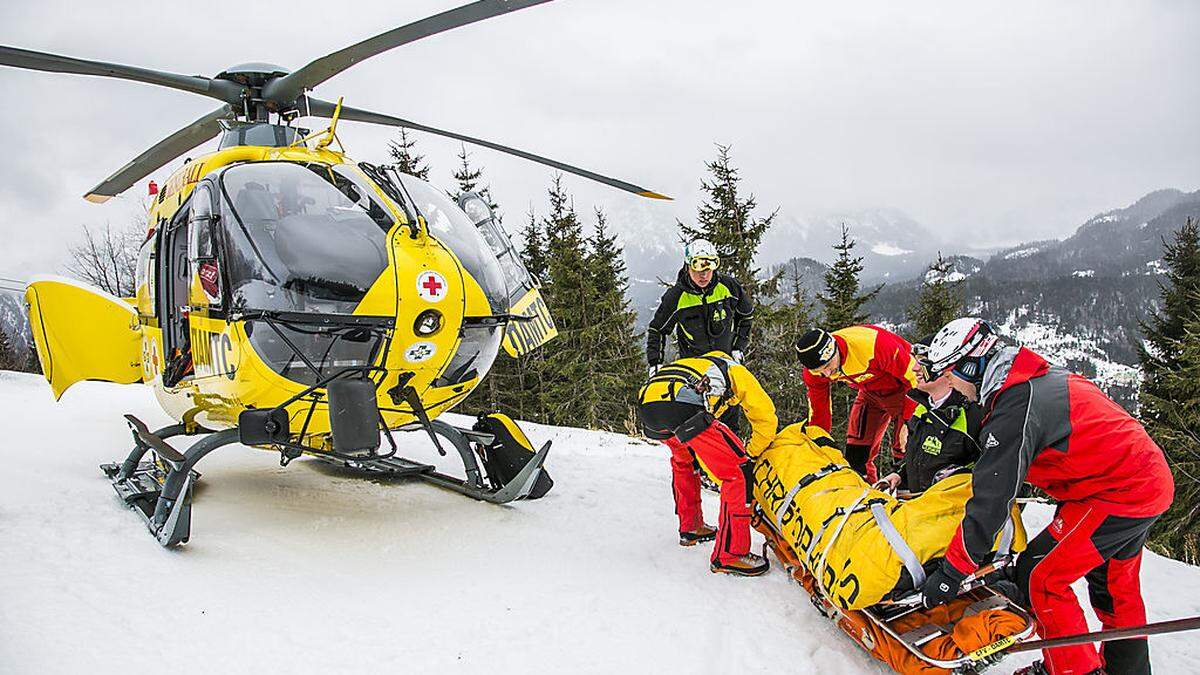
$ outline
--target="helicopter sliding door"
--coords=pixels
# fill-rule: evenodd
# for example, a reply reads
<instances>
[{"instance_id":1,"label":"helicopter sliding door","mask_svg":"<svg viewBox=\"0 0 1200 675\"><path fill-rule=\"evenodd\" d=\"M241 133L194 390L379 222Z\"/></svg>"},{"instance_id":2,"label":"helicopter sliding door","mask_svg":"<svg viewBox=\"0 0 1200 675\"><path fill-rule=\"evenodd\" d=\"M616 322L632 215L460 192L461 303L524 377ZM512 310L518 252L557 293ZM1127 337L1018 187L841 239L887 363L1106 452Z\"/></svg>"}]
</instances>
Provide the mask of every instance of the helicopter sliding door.
<instances>
[{"instance_id":1,"label":"helicopter sliding door","mask_svg":"<svg viewBox=\"0 0 1200 675\"><path fill-rule=\"evenodd\" d=\"M161 232L158 238L159 251L157 257L157 305L156 309L162 332L164 363L162 378L164 387L174 387L193 372L188 316L190 309L189 293L191 277L188 256L188 223L197 197L209 195L206 187L197 187L189 201L182 206Z\"/></svg>"}]
</instances>

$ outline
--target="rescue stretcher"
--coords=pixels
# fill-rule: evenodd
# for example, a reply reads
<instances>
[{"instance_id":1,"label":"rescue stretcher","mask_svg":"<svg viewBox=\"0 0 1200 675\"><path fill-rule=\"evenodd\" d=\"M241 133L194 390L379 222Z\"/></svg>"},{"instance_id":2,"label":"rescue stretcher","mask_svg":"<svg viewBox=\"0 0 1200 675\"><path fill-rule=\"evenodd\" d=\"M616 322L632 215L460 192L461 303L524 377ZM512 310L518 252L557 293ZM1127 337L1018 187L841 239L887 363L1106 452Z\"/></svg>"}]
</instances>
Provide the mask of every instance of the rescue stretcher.
<instances>
[{"instance_id":1,"label":"rescue stretcher","mask_svg":"<svg viewBox=\"0 0 1200 675\"><path fill-rule=\"evenodd\" d=\"M958 598L943 606L925 610L918 595L928 571L939 564L961 522L972 488L969 474L953 473L906 500L866 483L848 464L832 439L822 429L797 425L786 426L755 460L753 471L755 506L753 522L788 573L807 591L815 607L868 652L900 673L972 673L996 661L1005 650L1033 636L1036 624L1029 611L1000 591L1008 587L1005 571L1027 544L1027 535L1016 505L995 540L987 564L965 584Z\"/></svg>"},{"instance_id":2,"label":"rescue stretcher","mask_svg":"<svg viewBox=\"0 0 1200 675\"><path fill-rule=\"evenodd\" d=\"M759 506L755 506L752 522L789 575L809 594L812 604L821 615L829 619L867 652L903 675L943 673L978 673L1002 659L1006 649L1035 635L1035 621L1030 613L1007 596L991 587L987 580L1010 566L1015 558L1010 555L1001 556L965 581L958 597L945 606L927 609L921 605L919 590L866 607L846 610L836 603Z\"/></svg>"}]
</instances>

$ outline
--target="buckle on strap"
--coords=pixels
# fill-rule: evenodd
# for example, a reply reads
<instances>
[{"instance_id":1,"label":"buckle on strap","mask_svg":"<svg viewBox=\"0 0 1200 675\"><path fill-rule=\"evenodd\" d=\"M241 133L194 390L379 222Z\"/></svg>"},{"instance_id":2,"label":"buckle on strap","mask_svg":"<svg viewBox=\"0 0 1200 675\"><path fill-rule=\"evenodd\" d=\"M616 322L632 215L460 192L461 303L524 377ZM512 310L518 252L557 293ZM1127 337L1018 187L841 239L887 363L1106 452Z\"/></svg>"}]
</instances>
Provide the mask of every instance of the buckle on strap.
<instances>
[{"instance_id":1,"label":"buckle on strap","mask_svg":"<svg viewBox=\"0 0 1200 675\"><path fill-rule=\"evenodd\" d=\"M792 504L796 496L800 490L818 480L838 471L851 468L847 465L831 463L817 471L804 476L789 490L779 508L774 512L775 520L777 523L782 521L783 515Z\"/></svg>"}]
</instances>

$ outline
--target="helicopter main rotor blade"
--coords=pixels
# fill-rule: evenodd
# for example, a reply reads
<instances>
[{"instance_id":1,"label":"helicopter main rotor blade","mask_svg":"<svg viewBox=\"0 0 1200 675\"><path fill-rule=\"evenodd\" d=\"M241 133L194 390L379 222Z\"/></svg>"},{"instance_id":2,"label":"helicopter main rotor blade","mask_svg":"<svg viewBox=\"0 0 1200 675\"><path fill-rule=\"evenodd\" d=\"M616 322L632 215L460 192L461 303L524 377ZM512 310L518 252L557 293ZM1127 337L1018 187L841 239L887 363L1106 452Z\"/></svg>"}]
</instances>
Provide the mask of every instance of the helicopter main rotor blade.
<instances>
[{"instance_id":1,"label":"helicopter main rotor blade","mask_svg":"<svg viewBox=\"0 0 1200 675\"><path fill-rule=\"evenodd\" d=\"M671 198L636 185L531 153L485 140L437 128L395 117L349 107L342 105L339 115L340 119L412 129L455 139L513 155L542 164L648 198L669 200ZM332 118L336 104L307 96L307 114L315 116Z\"/></svg>"},{"instance_id":2,"label":"helicopter main rotor blade","mask_svg":"<svg viewBox=\"0 0 1200 675\"><path fill-rule=\"evenodd\" d=\"M0 45L0 65L43 71L125 79L157 85L207 96L229 103L236 103L241 97L241 87L232 82L212 79L201 76L190 76L130 66L88 60Z\"/></svg>"},{"instance_id":3,"label":"helicopter main rotor blade","mask_svg":"<svg viewBox=\"0 0 1200 675\"><path fill-rule=\"evenodd\" d=\"M233 117L233 108L227 104L215 111L198 119L149 148L87 193L84 198L94 203L102 203L124 191L143 178L172 160L215 136L221 129L219 120Z\"/></svg>"},{"instance_id":4,"label":"helicopter main rotor blade","mask_svg":"<svg viewBox=\"0 0 1200 675\"><path fill-rule=\"evenodd\" d=\"M290 74L268 83L264 88L264 98L284 105L294 101L305 91L315 87L359 62L391 49L443 32L496 16L544 3L551 0L480 0L420 20L391 30L315 60Z\"/></svg>"}]
</instances>

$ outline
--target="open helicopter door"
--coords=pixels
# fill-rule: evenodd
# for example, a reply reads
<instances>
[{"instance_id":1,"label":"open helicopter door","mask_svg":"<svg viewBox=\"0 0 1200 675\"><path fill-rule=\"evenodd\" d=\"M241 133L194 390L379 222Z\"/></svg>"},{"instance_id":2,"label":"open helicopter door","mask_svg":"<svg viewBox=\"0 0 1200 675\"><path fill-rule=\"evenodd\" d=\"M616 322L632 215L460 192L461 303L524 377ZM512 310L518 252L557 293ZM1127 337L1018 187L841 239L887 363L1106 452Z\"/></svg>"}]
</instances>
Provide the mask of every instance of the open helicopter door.
<instances>
[{"instance_id":1,"label":"open helicopter door","mask_svg":"<svg viewBox=\"0 0 1200 675\"><path fill-rule=\"evenodd\" d=\"M34 341L43 372L57 401L70 386L80 381L93 380L127 384L142 382L141 333L138 317L132 304L99 289L71 279L45 276L30 283L25 294Z\"/></svg>"},{"instance_id":2,"label":"open helicopter door","mask_svg":"<svg viewBox=\"0 0 1200 675\"><path fill-rule=\"evenodd\" d=\"M514 358L530 352L557 336L558 332L548 309L538 289L540 283L526 268L507 234L497 221L487 201L474 192L467 192L459 197L458 204L473 222L495 255L500 265L508 292L509 312L515 319L506 324L502 343L505 351Z\"/></svg>"}]
</instances>

